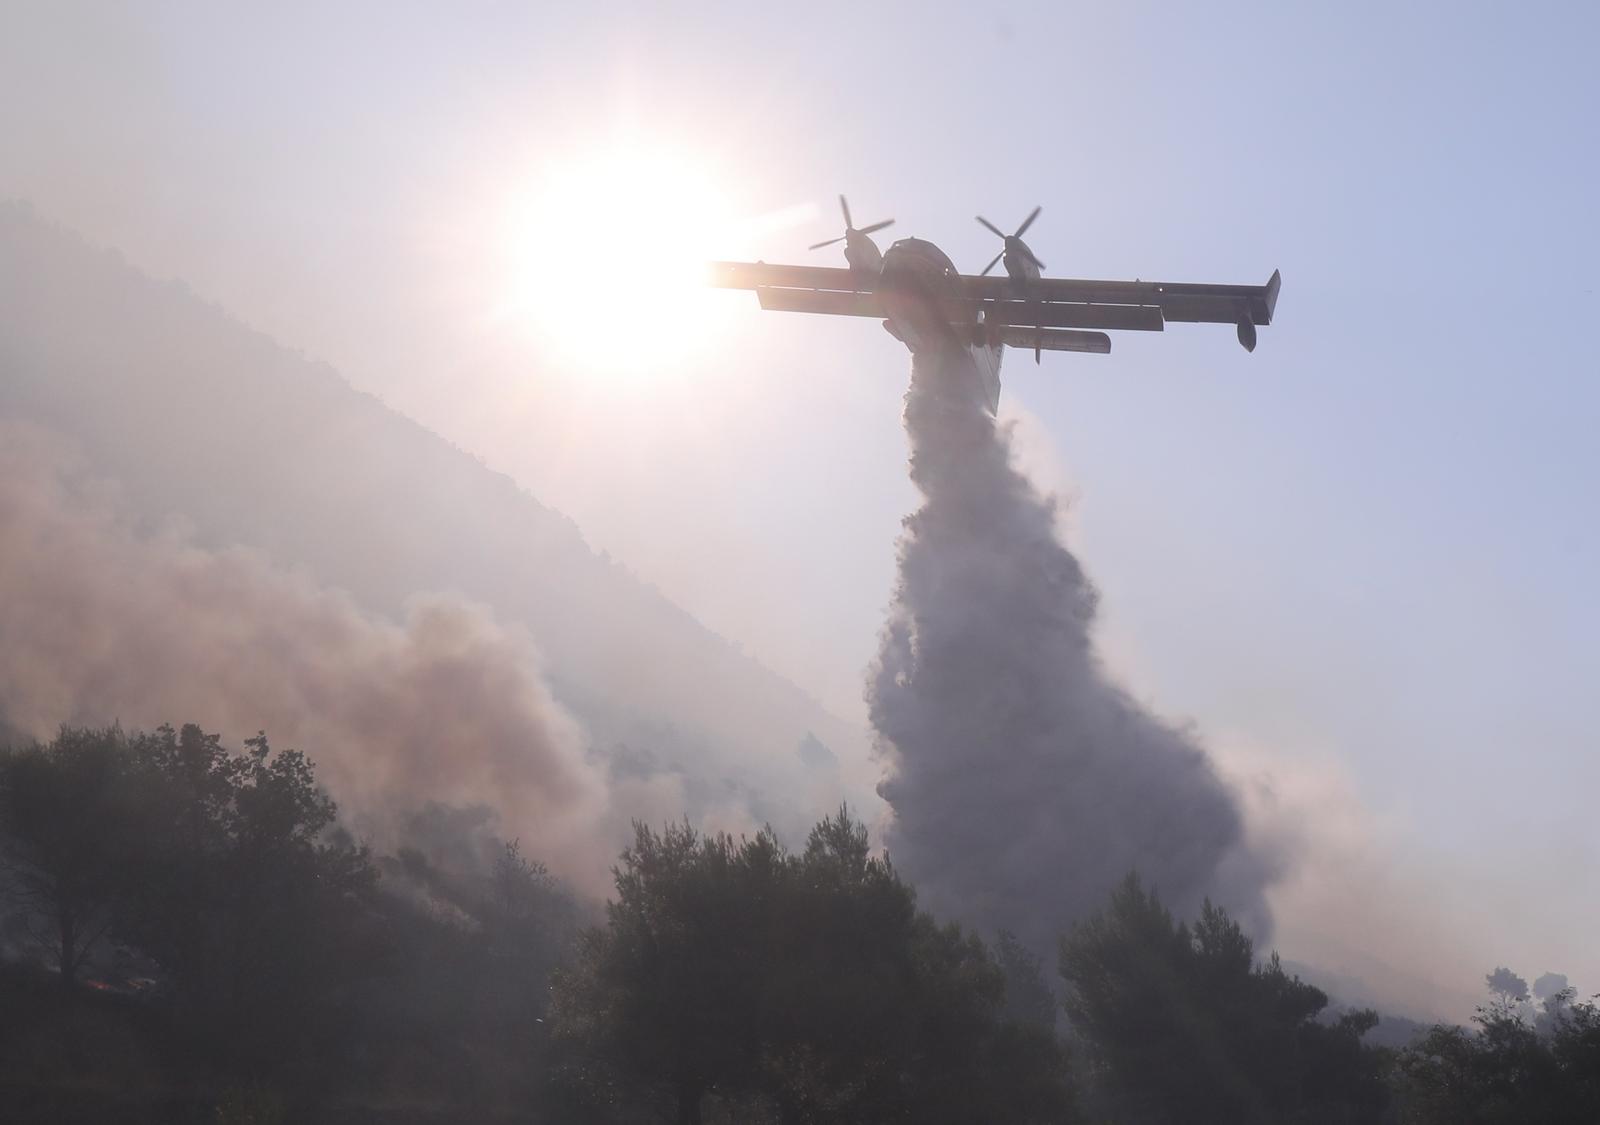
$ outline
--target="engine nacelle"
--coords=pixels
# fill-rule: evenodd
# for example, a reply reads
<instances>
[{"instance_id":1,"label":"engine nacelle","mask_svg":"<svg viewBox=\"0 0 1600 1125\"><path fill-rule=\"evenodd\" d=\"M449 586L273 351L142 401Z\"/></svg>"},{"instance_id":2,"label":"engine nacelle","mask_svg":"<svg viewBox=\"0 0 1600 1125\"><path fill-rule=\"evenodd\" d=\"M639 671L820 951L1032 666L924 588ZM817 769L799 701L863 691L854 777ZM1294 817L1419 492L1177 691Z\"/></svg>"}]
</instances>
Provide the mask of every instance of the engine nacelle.
<instances>
[{"instance_id":1,"label":"engine nacelle","mask_svg":"<svg viewBox=\"0 0 1600 1125\"><path fill-rule=\"evenodd\" d=\"M1247 352L1253 352L1257 341L1257 332L1249 312L1245 311L1240 316L1237 322L1237 339Z\"/></svg>"}]
</instances>

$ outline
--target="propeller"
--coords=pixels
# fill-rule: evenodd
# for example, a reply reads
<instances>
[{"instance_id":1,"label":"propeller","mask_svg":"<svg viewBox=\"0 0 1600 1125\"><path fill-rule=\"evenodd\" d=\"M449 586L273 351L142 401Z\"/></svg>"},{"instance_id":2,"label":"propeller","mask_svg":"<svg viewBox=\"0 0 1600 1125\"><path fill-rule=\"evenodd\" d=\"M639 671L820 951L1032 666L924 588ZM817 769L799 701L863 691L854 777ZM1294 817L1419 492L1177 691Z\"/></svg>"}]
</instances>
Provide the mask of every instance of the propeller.
<instances>
[{"instance_id":1,"label":"propeller","mask_svg":"<svg viewBox=\"0 0 1600 1125\"><path fill-rule=\"evenodd\" d=\"M814 250L827 247L846 240L851 233L870 234L894 224L894 219L884 220L859 229L853 227L850 211L845 197L840 194L839 199L846 226L846 233L842 236L812 245L807 249Z\"/></svg>"},{"instance_id":2,"label":"propeller","mask_svg":"<svg viewBox=\"0 0 1600 1125\"><path fill-rule=\"evenodd\" d=\"M1008 251L1015 251L1025 254L1041 271L1046 268L1044 263L1021 241L1021 237L1034 222L1042 210L1042 205L1035 208L1012 235L1007 235L984 217L977 215L977 221L987 229L1003 240L1005 246L981 272L980 276L985 276L997 265Z\"/></svg>"}]
</instances>

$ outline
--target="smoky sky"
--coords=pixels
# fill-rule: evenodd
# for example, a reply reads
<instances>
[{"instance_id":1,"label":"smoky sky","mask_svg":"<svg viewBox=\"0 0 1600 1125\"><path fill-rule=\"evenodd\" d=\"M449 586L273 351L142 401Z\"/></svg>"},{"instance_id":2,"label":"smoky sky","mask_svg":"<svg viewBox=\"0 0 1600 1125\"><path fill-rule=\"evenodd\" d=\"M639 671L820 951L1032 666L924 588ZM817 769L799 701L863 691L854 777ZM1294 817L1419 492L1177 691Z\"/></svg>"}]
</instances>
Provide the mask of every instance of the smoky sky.
<instances>
[{"instance_id":1,"label":"smoky sky","mask_svg":"<svg viewBox=\"0 0 1600 1125\"><path fill-rule=\"evenodd\" d=\"M56 435L39 427L0 420L0 712L10 730L45 739L59 724L121 722L131 728L194 721L235 741L264 728L276 747L304 749L351 824L387 844L396 813L435 801L492 808L498 831L586 891L600 892L630 814L659 817L682 806L677 791L652 793L653 779L620 786L585 748L580 728L553 698L544 681L541 657L527 632L499 624L481 607L451 596L419 596L398 622L372 616L343 595L245 550L203 550L174 528L140 526L118 514L115 488L85 471Z\"/></svg>"},{"instance_id":2,"label":"smoky sky","mask_svg":"<svg viewBox=\"0 0 1600 1125\"><path fill-rule=\"evenodd\" d=\"M1057 537L1054 500L1041 495L1011 464L1008 432L958 390L969 360L962 354L915 361L904 417L911 447L910 471L924 504L906 520L899 548L899 577L868 688L870 714L889 768L879 791L894 809L886 843L896 865L918 888L926 907L991 929L1010 928L1042 951L1069 923L1098 907L1116 881L1134 869L1176 910L1189 913L1207 895L1227 908L1260 940L1271 931L1264 891L1276 863L1246 845L1242 810L1193 736L1152 715L1109 678L1093 647L1097 594L1079 561Z\"/></svg>"}]
</instances>

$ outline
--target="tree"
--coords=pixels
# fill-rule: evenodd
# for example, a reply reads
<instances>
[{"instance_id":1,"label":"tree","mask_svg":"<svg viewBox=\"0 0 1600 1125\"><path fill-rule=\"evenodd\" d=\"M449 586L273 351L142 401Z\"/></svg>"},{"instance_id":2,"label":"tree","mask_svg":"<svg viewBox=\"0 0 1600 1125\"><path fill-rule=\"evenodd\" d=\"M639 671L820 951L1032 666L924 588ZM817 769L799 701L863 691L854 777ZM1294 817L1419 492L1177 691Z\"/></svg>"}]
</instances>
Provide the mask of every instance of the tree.
<instances>
[{"instance_id":1,"label":"tree","mask_svg":"<svg viewBox=\"0 0 1600 1125\"><path fill-rule=\"evenodd\" d=\"M519 1113L542 1107L553 1120L575 1120L583 1106L550 1107L549 1099L580 1083L550 1081L548 1009L552 971L568 957L578 929L577 906L568 890L514 841L501 841L491 832L492 816L434 805L399 819L399 832L409 842L399 855L378 860L384 878L373 908L381 915L385 944L377 974L368 979L353 1004L363 1022L353 1033L372 1072L368 1081L382 1084L398 1073L414 1091L466 1103L457 1111L464 1117L487 1121L515 1106Z\"/></svg>"},{"instance_id":2,"label":"tree","mask_svg":"<svg viewBox=\"0 0 1600 1125\"><path fill-rule=\"evenodd\" d=\"M803 852L791 861L795 877L775 931L782 936L768 980L764 1088L786 1122L849 1120L937 1122L1061 1120L1072 1115L1065 1056L1047 1028L1017 1025L1005 1016L1006 976L1000 964L978 938L916 910L915 894L884 857L872 855L866 827L843 809L814 826Z\"/></svg>"},{"instance_id":3,"label":"tree","mask_svg":"<svg viewBox=\"0 0 1600 1125\"><path fill-rule=\"evenodd\" d=\"M1018 1024L1050 1030L1054 1029L1060 1006L1049 985L1041 959L1009 931L1001 930L997 936L995 955L1005 980L1005 1013L1007 1018Z\"/></svg>"},{"instance_id":4,"label":"tree","mask_svg":"<svg viewBox=\"0 0 1600 1125\"><path fill-rule=\"evenodd\" d=\"M570 894L541 862L524 857L518 840L504 842L490 869L487 889L477 909L488 959L497 974L499 990L514 995L519 1009L531 1015L541 1015L544 1007L543 994L558 963L565 954L576 929L576 908Z\"/></svg>"},{"instance_id":5,"label":"tree","mask_svg":"<svg viewBox=\"0 0 1600 1125\"><path fill-rule=\"evenodd\" d=\"M863 1105L883 1117L899 1079L895 1063L914 1027L910 1010L916 973L911 934L916 915L914 896L884 859L872 854L866 828L842 809L812 828L802 855L787 861L781 896L771 901L770 942L761 983L763 1042L761 1085L776 1104L783 1121L826 1120Z\"/></svg>"},{"instance_id":6,"label":"tree","mask_svg":"<svg viewBox=\"0 0 1600 1125\"><path fill-rule=\"evenodd\" d=\"M1509 1005L1519 1003L1531 994L1526 980L1502 965L1485 977L1485 981L1491 992L1503 1003Z\"/></svg>"},{"instance_id":7,"label":"tree","mask_svg":"<svg viewBox=\"0 0 1600 1125\"><path fill-rule=\"evenodd\" d=\"M727 836L701 837L685 824L657 834L642 825L617 870L617 899L608 905L607 925L584 934L577 964L559 977L552 1009L558 1034L576 1049L588 1074L626 1077L654 1092L680 1124L699 1122L707 1094L741 1107L741 1117L764 1113L788 1125L833 1121L934 1122L1059 1120L1071 1112L1064 1056L1048 1031L1015 1025L1004 1018L1004 974L980 940L916 912L914 894L885 860L872 854L865 827L843 810L815 826L801 855L789 855L768 830L737 843Z\"/></svg>"},{"instance_id":8,"label":"tree","mask_svg":"<svg viewBox=\"0 0 1600 1125\"><path fill-rule=\"evenodd\" d=\"M1152 891L1131 874L1112 894L1106 907L1061 939L1060 970L1068 988L1065 1006L1072 1025L1087 1047L1104 1117L1117 1122L1352 1122L1382 1120L1386 1099L1380 1051L1362 1046L1360 1037L1376 1022L1373 1012L1351 1013L1330 1022L1319 1018L1328 1002L1324 993L1284 972L1275 954L1263 966L1255 963L1253 945L1224 911L1207 902L1193 927L1175 921Z\"/></svg>"},{"instance_id":9,"label":"tree","mask_svg":"<svg viewBox=\"0 0 1600 1125\"><path fill-rule=\"evenodd\" d=\"M118 897L126 882L123 864L129 816L124 791L127 760L125 736L115 726L99 729L64 727L52 742L0 753L0 864L9 878L12 903L24 913L24 928L58 971L61 986L70 990L86 957L109 929Z\"/></svg>"},{"instance_id":10,"label":"tree","mask_svg":"<svg viewBox=\"0 0 1600 1125\"><path fill-rule=\"evenodd\" d=\"M580 940L576 965L559 979L552 1008L559 1032L585 1052L600 1056L663 1097L679 1125L699 1125L704 1097L712 1088L749 1086L758 1054L753 1012L762 968L755 954L763 944L753 931L760 922L759 905L771 899L783 865L778 844L767 832L741 845L725 834L702 837L685 822L657 832L636 822L634 844L623 852L615 872L617 897L607 905L607 926L586 931Z\"/></svg>"},{"instance_id":11,"label":"tree","mask_svg":"<svg viewBox=\"0 0 1600 1125\"><path fill-rule=\"evenodd\" d=\"M1575 1002L1570 988L1546 997L1544 1014L1535 1021L1516 999L1526 992L1516 987L1510 970L1498 969L1486 979L1495 999L1476 1012L1473 1029L1438 1024L1398 1056L1403 1123L1410 1125L1499 1125L1535 1121L1552 1125L1576 1125L1600 1120L1600 1009L1592 1002Z\"/></svg>"},{"instance_id":12,"label":"tree","mask_svg":"<svg viewBox=\"0 0 1600 1125\"><path fill-rule=\"evenodd\" d=\"M234 1054L266 1063L312 1041L304 1032L311 1012L331 1012L376 938L364 921L376 874L366 850L337 828L335 803L317 787L311 762L299 751L273 753L264 734L246 741L244 754L231 754L217 737L188 724L176 733L169 725L131 740L129 781L137 824L130 846L134 882L123 897L115 924L119 934L150 956L171 976L180 1016Z\"/></svg>"}]
</instances>

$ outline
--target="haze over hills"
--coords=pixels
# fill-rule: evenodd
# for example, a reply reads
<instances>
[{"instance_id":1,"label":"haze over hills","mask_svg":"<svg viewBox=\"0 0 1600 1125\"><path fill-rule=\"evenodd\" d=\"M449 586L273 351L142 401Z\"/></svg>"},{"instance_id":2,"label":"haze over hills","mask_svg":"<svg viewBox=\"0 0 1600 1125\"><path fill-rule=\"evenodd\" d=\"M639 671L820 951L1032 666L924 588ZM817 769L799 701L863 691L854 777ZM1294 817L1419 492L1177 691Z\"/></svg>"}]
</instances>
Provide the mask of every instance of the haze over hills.
<instances>
[{"instance_id":1,"label":"haze over hills","mask_svg":"<svg viewBox=\"0 0 1600 1125\"><path fill-rule=\"evenodd\" d=\"M244 327L179 284L152 280L111 252L95 249L16 204L0 205L0 419L31 423L63 436L92 474L115 483L116 510L146 530L179 518L193 547L217 553L241 546L325 589L347 592L362 612L396 622L417 594L454 594L482 607L500 625L525 627L540 653L553 696L583 724L588 752L612 776L676 778L691 816L734 829L767 821L790 830L839 799L871 804L870 778L843 776L863 755L864 735L825 711L801 689L749 658L615 562L590 550L577 526L499 473L345 382L336 372Z\"/></svg>"},{"instance_id":2,"label":"haze over hills","mask_svg":"<svg viewBox=\"0 0 1600 1125\"><path fill-rule=\"evenodd\" d=\"M0 560L0 735L48 736L56 722L203 722L235 742L265 727L276 745L305 749L347 812L404 812L430 799L495 806L505 835L520 836L531 854L598 897L633 816L656 822L686 816L705 827L742 831L768 822L792 845L818 815L846 799L871 821L883 813L865 737L587 544L578 526L475 458L174 282L161 282L15 204L0 204ZM1326 852L1360 884L1366 847L1329 852L1325 821L1343 823L1320 785L1281 807L1256 783L1251 840L1305 839L1295 853ZM1409 969L1360 961L1360 973L1383 984L1338 994L1408 1011L1471 1010ZM1365 884L1342 900L1346 905L1380 898ZM1352 971L1351 957L1313 954L1312 959ZM971 772L951 773L958 800ZM1045 789L1019 785L1036 806ZM1471 981L1471 963L1451 979Z\"/></svg>"}]
</instances>

